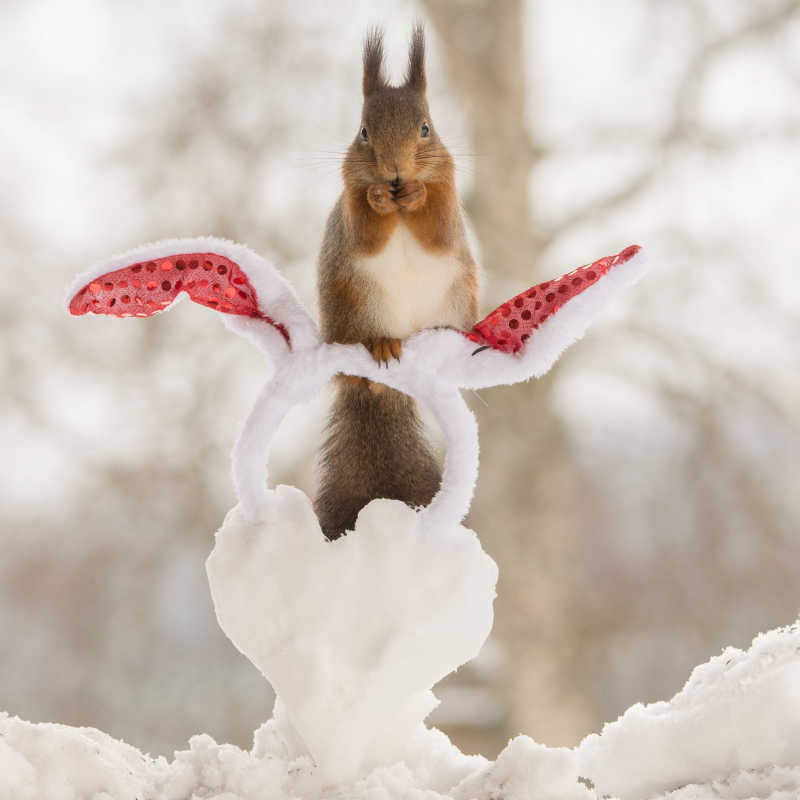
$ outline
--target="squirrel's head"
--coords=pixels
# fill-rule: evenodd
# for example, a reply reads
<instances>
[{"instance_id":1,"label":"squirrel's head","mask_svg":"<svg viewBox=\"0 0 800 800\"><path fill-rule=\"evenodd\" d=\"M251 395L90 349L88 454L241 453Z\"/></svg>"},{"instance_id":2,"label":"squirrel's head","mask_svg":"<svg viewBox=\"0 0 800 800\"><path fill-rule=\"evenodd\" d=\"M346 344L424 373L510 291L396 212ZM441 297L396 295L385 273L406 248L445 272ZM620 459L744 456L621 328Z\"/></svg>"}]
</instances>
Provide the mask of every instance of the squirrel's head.
<instances>
[{"instance_id":1,"label":"squirrel's head","mask_svg":"<svg viewBox=\"0 0 800 800\"><path fill-rule=\"evenodd\" d=\"M420 23L413 28L409 51L408 69L403 85L391 86L384 76L383 33L375 28L367 34L363 50L363 110L357 133L344 161L343 172L346 184L362 186L385 182L397 185L413 179L428 182L445 179L451 175L453 167L451 156L438 136L432 122L426 96L425 51L424 29Z\"/></svg>"}]
</instances>

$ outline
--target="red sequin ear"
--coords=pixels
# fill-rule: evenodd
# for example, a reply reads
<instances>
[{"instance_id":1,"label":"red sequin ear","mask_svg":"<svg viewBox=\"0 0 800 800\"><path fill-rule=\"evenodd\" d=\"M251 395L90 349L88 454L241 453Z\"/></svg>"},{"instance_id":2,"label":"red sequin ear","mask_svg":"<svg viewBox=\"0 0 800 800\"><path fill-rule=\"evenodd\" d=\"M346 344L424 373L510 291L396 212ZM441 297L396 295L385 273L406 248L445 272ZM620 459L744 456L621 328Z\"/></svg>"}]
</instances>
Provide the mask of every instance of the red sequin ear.
<instances>
[{"instance_id":1,"label":"red sequin ear","mask_svg":"<svg viewBox=\"0 0 800 800\"><path fill-rule=\"evenodd\" d=\"M275 326L289 343L289 336L284 326L275 322L259 310L255 290L246 275L235 262L223 256L210 253L190 253L173 255L140 262L107 273L98 277L83 287L70 301L69 310L74 316L90 313L111 315L121 317L148 317L168 307L181 292L186 292L192 301L224 313L261 318Z\"/></svg>"},{"instance_id":2,"label":"red sequin ear","mask_svg":"<svg viewBox=\"0 0 800 800\"><path fill-rule=\"evenodd\" d=\"M635 244L626 248L616 255L603 258L588 265L581 266L557 279L539 284L514 297L493 311L483 320L475 325L468 336L472 341L505 352L518 352L536 329L570 300L595 283L611 269L630 260L641 248Z\"/></svg>"}]
</instances>

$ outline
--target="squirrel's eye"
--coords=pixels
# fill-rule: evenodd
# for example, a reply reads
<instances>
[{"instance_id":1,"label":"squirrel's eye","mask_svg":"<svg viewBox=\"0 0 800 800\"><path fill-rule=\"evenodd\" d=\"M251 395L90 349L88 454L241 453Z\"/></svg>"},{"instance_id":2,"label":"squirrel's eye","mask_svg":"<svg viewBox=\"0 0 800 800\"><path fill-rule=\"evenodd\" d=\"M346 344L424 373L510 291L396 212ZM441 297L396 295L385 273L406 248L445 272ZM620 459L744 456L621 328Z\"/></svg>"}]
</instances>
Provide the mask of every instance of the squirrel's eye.
<instances>
[{"instance_id":1,"label":"squirrel's eye","mask_svg":"<svg viewBox=\"0 0 800 800\"><path fill-rule=\"evenodd\" d=\"M360 136L363 141L367 141L368 137L366 128L362 127L360 130Z\"/></svg>"},{"instance_id":2,"label":"squirrel's eye","mask_svg":"<svg viewBox=\"0 0 800 800\"><path fill-rule=\"evenodd\" d=\"M430 134L430 128L428 123L424 122L421 127L421 136L424 137L428 137Z\"/></svg>"}]
</instances>

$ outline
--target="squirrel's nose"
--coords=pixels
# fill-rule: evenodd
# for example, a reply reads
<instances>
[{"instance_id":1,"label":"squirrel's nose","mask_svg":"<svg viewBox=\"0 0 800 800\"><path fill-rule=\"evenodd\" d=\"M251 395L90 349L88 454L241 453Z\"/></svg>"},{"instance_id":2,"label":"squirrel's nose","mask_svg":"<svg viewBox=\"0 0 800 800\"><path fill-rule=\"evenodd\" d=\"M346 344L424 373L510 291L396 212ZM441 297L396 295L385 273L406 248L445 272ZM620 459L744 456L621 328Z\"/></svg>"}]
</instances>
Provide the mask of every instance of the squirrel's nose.
<instances>
[{"instance_id":1,"label":"squirrel's nose","mask_svg":"<svg viewBox=\"0 0 800 800\"><path fill-rule=\"evenodd\" d=\"M390 185L395 188L399 186L401 182L399 175L397 175L394 179L390 181Z\"/></svg>"}]
</instances>

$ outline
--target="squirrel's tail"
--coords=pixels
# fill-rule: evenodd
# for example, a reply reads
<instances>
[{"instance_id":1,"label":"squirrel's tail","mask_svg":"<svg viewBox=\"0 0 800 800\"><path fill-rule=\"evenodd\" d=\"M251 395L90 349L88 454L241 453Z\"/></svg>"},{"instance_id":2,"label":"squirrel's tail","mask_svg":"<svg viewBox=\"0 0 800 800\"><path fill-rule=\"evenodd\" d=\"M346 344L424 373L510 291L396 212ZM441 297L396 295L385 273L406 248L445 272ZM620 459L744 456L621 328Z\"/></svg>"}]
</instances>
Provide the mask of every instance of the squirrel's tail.
<instances>
[{"instance_id":1,"label":"squirrel's tail","mask_svg":"<svg viewBox=\"0 0 800 800\"><path fill-rule=\"evenodd\" d=\"M364 380L340 377L337 381L335 398L320 459L320 486L315 503L315 509L326 537L333 540L352 528L360 509L375 498L387 498L400 500L413 507L426 506L438 490L441 480L440 468L424 436L414 400L403 393L382 386L376 394Z\"/></svg>"}]
</instances>

